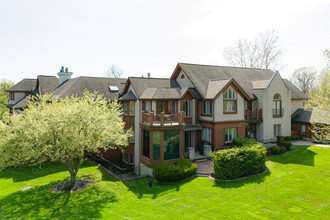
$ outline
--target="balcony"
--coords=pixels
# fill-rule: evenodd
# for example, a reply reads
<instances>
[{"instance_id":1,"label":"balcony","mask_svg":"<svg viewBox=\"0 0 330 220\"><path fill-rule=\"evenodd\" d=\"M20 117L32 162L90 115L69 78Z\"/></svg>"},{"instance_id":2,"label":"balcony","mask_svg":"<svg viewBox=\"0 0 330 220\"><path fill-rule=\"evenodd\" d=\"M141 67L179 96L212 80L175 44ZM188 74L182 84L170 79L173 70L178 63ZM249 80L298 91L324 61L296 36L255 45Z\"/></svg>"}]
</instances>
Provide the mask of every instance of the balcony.
<instances>
[{"instance_id":1,"label":"balcony","mask_svg":"<svg viewBox=\"0 0 330 220\"><path fill-rule=\"evenodd\" d=\"M262 121L262 109L257 109L255 110L246 110L245 113L245 119L248 121L256 121L254 122Z\"/></svg>"},{"instance_id":2,"label":"balcony","mask_svg":"<svg viewBox=\"0 0 330 220\"><path fill-rule=\"evenodd\" d=\"M173 114L166 114L162 112L159 114L154 114L153 110L151 113L142 112L142 123L151 126L171 126L180 125L184 124L183 112L181 112Z\"/></svg>"}]
</instances>

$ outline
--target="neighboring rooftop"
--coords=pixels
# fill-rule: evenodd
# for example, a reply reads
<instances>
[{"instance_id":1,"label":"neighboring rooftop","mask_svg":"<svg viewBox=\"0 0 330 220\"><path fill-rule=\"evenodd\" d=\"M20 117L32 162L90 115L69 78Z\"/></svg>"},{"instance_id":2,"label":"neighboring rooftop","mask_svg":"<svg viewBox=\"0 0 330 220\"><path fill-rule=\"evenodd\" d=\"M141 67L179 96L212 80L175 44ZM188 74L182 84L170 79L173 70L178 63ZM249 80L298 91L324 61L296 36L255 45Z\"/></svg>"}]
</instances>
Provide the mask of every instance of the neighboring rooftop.
<instances>
[{"instance_id":1,"label":"neighboring rooftop","mask_svg":"<svg viewBox=\"0 0 330 220\"><path fill-rule=\"evenodd\" d=\"M37 87L39 87L39 94L42 95L43 95L47 93L51 93L59 84L59 80L58 78L54 76L38 75L37 80Z\"/></svg>"},{"instance_id":2,"label":"neighboring rooftop","mask_svg":"<svg viewBox=\"0 0 330 220\"><path fill-rule=\"evenodd\" d=\"M328 111L326 115L326 112L315 109L314 109L311 111L307 111L301 108L299 108L292 114L291 119L292 122L309 123L322 123L320 124L326 123L326 124L330 123L329 118L326 116L330 114L329 113Z\"/></svg>"},{"instance_id":3,"label":"neighboring rooftop","mask_svg":"<svg viewBox=\"0 0 330 220\"><path fill-rule=\"evenodd\" d=\"M37 80L35 79L26 79L28 78L21 80L20 82L14 85L14 86L7 90L9 92L30 92L34 90L35 89Z\"/></svg>"}]
</instances>

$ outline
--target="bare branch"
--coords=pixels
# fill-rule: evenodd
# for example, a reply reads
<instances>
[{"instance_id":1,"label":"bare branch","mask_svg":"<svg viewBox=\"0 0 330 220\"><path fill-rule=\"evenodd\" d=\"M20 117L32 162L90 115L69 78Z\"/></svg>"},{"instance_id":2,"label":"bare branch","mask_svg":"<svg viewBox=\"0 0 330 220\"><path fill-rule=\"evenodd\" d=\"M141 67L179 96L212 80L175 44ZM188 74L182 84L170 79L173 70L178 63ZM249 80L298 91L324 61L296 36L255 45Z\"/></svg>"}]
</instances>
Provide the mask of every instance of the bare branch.
<instances>
[{"instance_id":1,"label":"bare branch","mask_svg":"<svg viewBox=\"0 0 330 220\"><path fill-rule=\"evenodd\" d=\"M120 78L122 76L123 72L123 70L118 66L114 64L110 64L112 65L105 71L105 75L111 78Z\"/></svg>"}]
</instances>

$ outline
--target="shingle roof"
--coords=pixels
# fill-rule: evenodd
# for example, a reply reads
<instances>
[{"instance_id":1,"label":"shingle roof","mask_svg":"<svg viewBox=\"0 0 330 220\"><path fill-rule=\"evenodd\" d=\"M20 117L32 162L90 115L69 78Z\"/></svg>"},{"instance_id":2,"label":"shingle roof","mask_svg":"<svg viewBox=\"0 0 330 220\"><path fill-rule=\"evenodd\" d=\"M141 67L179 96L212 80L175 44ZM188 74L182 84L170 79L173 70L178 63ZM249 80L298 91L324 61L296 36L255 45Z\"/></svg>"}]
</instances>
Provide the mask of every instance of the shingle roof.
<instances>
[{"instance_id":1,"label":"shingle roof","mask_svg":"<svg viewBox=\"0 0 330 220\"><path fill-rule=\"evenodd\" d=\"M104 98L108 99L109 100L114 100L119 98L119 93L122 91L114 92L110 92L109 87L110 86L116 86L120 89L123 87L120 85L126 81L126 79L117 78L97 77L78 77L69 80L60 85L53 91L53 95L55 95L59 96L59 98L71 97L73 95L82 96L85 90L86 89L91 92L98 92L98 94L102 94Z\"/></svg>"},{"instance_id":2,"label":"shingle roof","mask_svg":"<svg viewBox=\"0 0 330 220\"><path fill-rule=\"evenodd\" d=\"M51 93L59 84L59 79L57 77L53 76L49 76L39 75L37 78L39 85L39 94L42 95L46 94L47 93Z\"/></svg>"},{"instance_id":3,"label":"shingle roof","mask_svg":"<svg viewBox=\"0 0 330 220\"><path fill-rule=\"evenodd\" d=\"M291 89L291 98L294 99L308 99L307 95L305 94L290 82L289 80L285 79L284 80L284 81L289 89Z\"/></svg>"},{"instance_id":4,"label":"shingle roof","mask_svg":"<svg viewBox=\"0 0 330 220\"><path fill-rule=\"evenodd\" d=\"M227 79L223 80L210 80L208 84L207 91L205 95L205 99L212 99L218 94L221 89L225 87L230 80L231 79Z\"/></svg>"},{"instance_id":5,"label":"shingle roof","mask_svg":"<svg viewBox=\"0 0 330 220\"><path fill-rule=\"evenodd\" d=\"M24 79L22 80L18 83L14 85L14 86L7 90L8 92L29 91L33 91L35 89L37 80L35 79Z\"/></svg>"},{"instance_id":6,"label":"shingle roof","mask_svg":"<svg viewBox=\"0 0 330 220\"><path fill-rule=\"evenodd\" d=\"M140 99L179 99L181 98L181 92L179 88L146 88L143 92L140 97Z\"/></svg>"},{"instance_id":7,"label":"shingle roof","mask_svg":"<svg viewBox=\"0 0 330 220\"><path fill-rule=\"evenodd\" d=\"M148 94L144 93L145 89L156 88L180 88L178 84L175 80L160 78L152 78L134 77L130 77L129 79L135 91L138 98L140 98L143 93L145 98L147 95ZM149 90L146 92L153 92L153 90ZM171 98L173 97L167 96L167 98Z\"/></svg>"},{"instance_id":8,"label":"shingle roof","mask_svg":"<svg viewBox=\"0 0 330 220\"><path fill-rule=\"evenodd\" d=\"M312 123L323 123L330 124L329 118L325 115L327 115L329 116L329 112L327 112L327 114L323 111L317 110L318 109L314 109L311 111L307 111L301 108L299 108L292 114L291 119L292 122Z\"/></svg>"},{"instance_id":9,"label":"shingle roof","mask_svg":"<svg viewBox=\"0 0 330 220\"><path fill-rule=\"evenodd\" d=\"M236 67L214 66L210 65L203 65L193 64L179 63L179 65L184 72L186 73L203 97L206 97L207 92L210 81L215 81L228 80L232 78L236 81L247 94L250 98L254 98L253 95L252 80L268 80L272 77L273 73L271 70L246 68Z\"/></svg>"},{"instance_id":10,"label":"shingle roof","mask_svg":"<svg viewBox=\"0 0 330 220\"><path fill-rule=\"evenodd\" d=\"M12 108L18 109L22 109L26 107L27 104L30 99L30 96L28 95L26 96L13 105Z\"/></svg>"},{"instance_id":11,"label":"shingle roof","mask_svg":"<svg viewBox=\"0 0 330 220\"><path fill-rule=\"evenodd\" d=\"M118 99L123 101L125 101L123 100L130 101L137 100L137 98L134 93L130 90L130 91Z\"/></svg>"},{"instance_id":12,"label":"shingle roof","mask_svg":"<svg viewBox=\"0 0 330 220\"><path fill-rule=\"evenodd\" d=\"M274 74L273 75L273 71L265 69L258 69L238 67L217 66L209 65L190 64L184 63L179 63L180 68L186 73L203 97L209 98L218 91L221 91L218 88L222 87L226 80L233 78L251 99L255 98L253 94L253 89L261 89L266 88L267 84ZM288 80L284 79L284 81L287 87L292 90L292 99L296 99L307 98L305 94L303 93L291 83Z\"/></svg>"}]
</instances>

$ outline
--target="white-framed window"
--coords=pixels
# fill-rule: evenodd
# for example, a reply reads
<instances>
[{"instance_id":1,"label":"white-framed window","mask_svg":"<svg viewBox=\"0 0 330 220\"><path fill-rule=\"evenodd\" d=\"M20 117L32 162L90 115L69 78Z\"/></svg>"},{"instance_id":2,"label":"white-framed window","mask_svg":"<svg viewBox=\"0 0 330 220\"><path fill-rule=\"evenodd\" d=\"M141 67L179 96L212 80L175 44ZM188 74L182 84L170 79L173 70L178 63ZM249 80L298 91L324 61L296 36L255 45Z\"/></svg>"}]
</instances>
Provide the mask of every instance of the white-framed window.
<instances>
[{"instance_id":1,"label":"white-framed window","mask_svg":"<svg viewBox=\"0 0 330 220\"><path fill-rule=\"evenodd\" d=\"M224 112L227 113L233 113L237 112L237 94L235 90L231 87L229 87L225 90L224 95Z\"/></svg>"},{"instance_id":2,"label":"white-framed window","mask_svg":"<svg viewBox=\"0 0 330 220\"><path fill-rule=\"evenodd\" d=\"M130 154L125 152L124 154L123 152L123 162L125 162L125 163L130 165L134 164L134 154Z\"/></svg>"},{"instance_id":3,"label":"white-framed window","mask_svg":"<svg viewBox=\"0 0 330 220\"><path fill-rule=\"evenodd\" d=\"M184 117L191 117L191 101L187 100L186 100L182 102L183 108L182 108L184 113Z\"/></svg>"},{"instance_id":4,"label":"white-framed window","mask_svg":"<svg viewBox=\"0 0 330 220\"><path fill-rule=\"evenodd\" d=\"M124 115L128 115L128 102L125 102L123 103Z\"/></svg>"},{"instance_id":5,"label":"white-framed window","mask_svg":"<svg viewBox=\"0 0 330 220\"><path fill-rule=\"evenodd\" d=\"M281 136L282 136L281 129L281 124L275 124L274 127L274 137Z\"/></svg>"},{"instance_id":6,"label":"white-framed window","mask_svg":"<svg viewBox=\"0 0 330 220\"><path fill-rule=\"evenodd\" d=\"M237 137L237 128L226 128L225 131L225 142L228 143L233 141L233 139Z\"/></svg>"},{"instance_id":7,"label":"white-framed window","mask_svg":"<svg viewBox=\"0 0 330 220\"><path fill-rule=\"evenodd\" d=\"M211 142L211 128L203 128L202 131L202 138L204 141Z\"/></svg>"},{"instance_id":8,"label":"white-framed window","mask_svg":"<svg viewBox=\"0 0 330 220\"><path fill-rule=\"evenodd\" d=\"M306 134L306 126L305 125L301 125L301 134Z\"/></svg>"},{"instance_id":9,"label":"white-framed window","mask_svg":"<svg viewBox=\"0 0 330 220\"><path fill-rule=\"evenodd\" d=\"M205 114L212 114L212 102L210 101L203 101L202 104L202 113Z\"/></svg>"}]
</instances>

